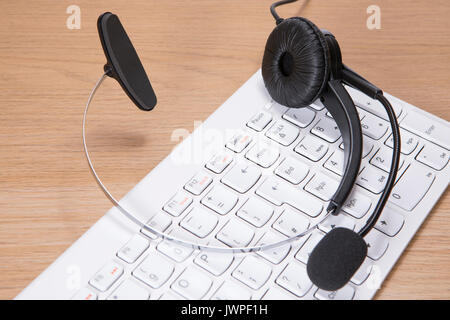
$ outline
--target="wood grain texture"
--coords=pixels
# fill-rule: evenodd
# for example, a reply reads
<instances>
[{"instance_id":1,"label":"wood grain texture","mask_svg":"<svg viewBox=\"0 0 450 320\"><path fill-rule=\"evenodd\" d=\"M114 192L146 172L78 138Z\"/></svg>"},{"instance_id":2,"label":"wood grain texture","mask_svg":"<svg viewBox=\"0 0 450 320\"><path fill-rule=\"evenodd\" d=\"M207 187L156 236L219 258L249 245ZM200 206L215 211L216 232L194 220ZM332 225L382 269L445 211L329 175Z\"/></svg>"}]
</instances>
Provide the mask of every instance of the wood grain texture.
<instances>
[{"instance_id":1,"label":"wood grain texture","mask_svg":"<svg viewBox=\"0 0 450 320\"><path fill-rule=\"evenodd\" d=\"M173 128L193 129L194 121L205 119L259 68L266 39L275 24L267 11L272 0L203 0L75 1L81 8L81 30L66 29L66 9L73 1L17 1L0 1L0 69L0 153L0 299L13 298L107 211L111 206L90 175L81 144L81 115L89 92L102 71L104 60L96 29L96 19L103 11L111 11L119 14L138 50L159 98L158 107L151 113L141 113L128 100L114 81L107 81L101 89L90 115L89 136L93 158L100 173L116 195L121 196L134 186L144 175L168 154L176 143L170 139ZM388 92L443 118L450 120L450 37L450 2L446 0L391 1L383 0L350 0L334 1L316 0L309 3L301 13L320 26L333 31L340 42L345 62ZM394 269L376 297L380 299L450 299L450 222L448 216L450 209L450 198L447 193L443 196ZM382 29L371 31L366 28L366 7L374 3L381 7ZM298 15L299 2L280 9L280 16Z\"/></svg>"}]
</instances>

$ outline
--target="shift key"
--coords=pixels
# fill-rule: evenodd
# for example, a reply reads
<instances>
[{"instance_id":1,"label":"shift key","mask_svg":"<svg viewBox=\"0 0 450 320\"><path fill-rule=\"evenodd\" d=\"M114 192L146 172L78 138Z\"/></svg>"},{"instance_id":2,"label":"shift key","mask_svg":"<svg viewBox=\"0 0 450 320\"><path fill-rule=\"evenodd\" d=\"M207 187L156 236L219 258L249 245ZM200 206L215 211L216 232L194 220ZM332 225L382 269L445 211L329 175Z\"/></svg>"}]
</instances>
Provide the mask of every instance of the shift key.
<instances>
[{"instance_id":1,"label":"shift key","mask_svg":"<svg viewBox=\"0 0 450 320\"><path fill-rule=\"evenodd\" d=\"M402 127L416 134L425 139L440 145L449 150L450 150L450 126L441 123L433 120L427 117L414 112L409 112L408 114L401 123L401 127Z\"/></svg>"},{"instance_id":2,"label":"shift key","mask_svg":"<svg viewBox=\"0 0 450 320\"><path fill-rule=\"evenodd\" d=\"M431 186L435 178L435 174L432 169L418 163L412 163L407 169L393 189L389 201L408 211L412 211L423 198L426 194Z\"/></svg>"}]
</instances>

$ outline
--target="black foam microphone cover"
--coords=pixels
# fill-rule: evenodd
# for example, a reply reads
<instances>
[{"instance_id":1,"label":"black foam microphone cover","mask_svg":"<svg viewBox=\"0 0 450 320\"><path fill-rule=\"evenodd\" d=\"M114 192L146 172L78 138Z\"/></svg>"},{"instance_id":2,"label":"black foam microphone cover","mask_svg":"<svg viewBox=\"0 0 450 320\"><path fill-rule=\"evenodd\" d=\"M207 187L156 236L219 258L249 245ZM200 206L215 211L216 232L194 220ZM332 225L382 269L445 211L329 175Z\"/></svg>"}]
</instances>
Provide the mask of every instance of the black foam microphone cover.
<instances>
[{"instance_id":1,"label":"black foam microphone cover","mask_svg":"<svg viewBox=\"0 0 450 320\"><path fill-rule=\"evenodd\" d=\"M310 254L307 265L307 272L311 282L321 289L328 291L335 291L341 288L350 281L351 278L362 264L367 254L367 245L360 235L349 229L337 227L333 229L326 235L321 240Z\"/></svg>"},{"instance_id":2,"label":"black foam microphone cover","mask_svg":"<svg viewBox=\"0 0 450 320\"><path fill-rule=\"evenodd\" d=\"M325 38L319 29L312 22L307 19L299 17L295 17L286 19L276 26L270 35L267 41L264 53L262 65L262 74L265 85L269 93L274 100L279 103L286 106L295 108L306 107L319 98L322 91L325 87L329 77L329 54Z\"/></svg>"},{"instance_id":3,"label":"black foam microphone cover","mask_svg":"<svg viewBox=\"0 0 450 320\"><path fill-rule=\"evenodd\" d=\"M157 102L156 96L140 60L129 38L118 17L110 12L106 12L99 17L97 23L98 30L103 49L107 60L105 67L107 74L117 80L125 92L138 108L145 111L149 111L153 109Z\"/></svg>"}]
</instances>

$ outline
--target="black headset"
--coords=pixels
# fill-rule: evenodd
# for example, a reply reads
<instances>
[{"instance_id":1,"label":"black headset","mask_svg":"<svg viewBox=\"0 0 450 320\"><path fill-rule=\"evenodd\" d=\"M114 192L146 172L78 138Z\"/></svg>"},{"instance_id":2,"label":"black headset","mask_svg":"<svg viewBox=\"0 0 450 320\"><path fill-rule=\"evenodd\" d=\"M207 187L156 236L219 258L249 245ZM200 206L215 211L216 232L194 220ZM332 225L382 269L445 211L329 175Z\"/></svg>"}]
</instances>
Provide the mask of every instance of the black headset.
<instances>
[{"instance_id":1,"label":"black headset","mask_svg":"<svg viewBox=\"0 0 450 320\"><path fill-rule=\"evenodd\" d=\"M265 85L273 100L282 105L292 108L304 108L319 98L335 120L342 136L344 147L344 174L337 190L331 199L326 211L337 216L353 188L360 169L362 149L362 132L357 109L344 84L359 90L370 97L379 101L386 110L391 125L393 140L393 153L390 171L385 188L373 212L362 229L358 232L348 229L338 227L331 230L316 246L310 255L307 265L307 273L312 282L320 288L329 291L334 291L344 286L360 267L367 255L367 246L363 238L375 225L387 201L396 180L400 154L400 137L398 124L393 109L381 90L347 67L343 64L338 42L330 32L322 30L306 18L296 17L285 19L280 18L274 9L278 6L298 0L285 0L274 3L271 7L271 12L277 24L267 40L262 65L262 74ZM150 111L156 104L156 97L146 73L132 44L116 15L108 12L101 15L98 20L98 30L107 61L104 70L107 75L117 80L130 98L141 110Z\"/></svg>"},{"instance_id":2,"label":"black headset","mask_svg":"<svg viewBox=\"0 0 450 320\"><path fill-rule=\"evenodd\" d=\"M384 207L396 180L400 154L400 136L398 124L394 111L381 90L343 64L339 45L335 37L329 32L318 28L314 23L303 17L280 18L274 9L278 6L298 0L287 0L274 3L270 8L277 25L267 40L262 65L262 74L265 85L270 95L277 103L292 108L304 108L319 98L335 121L341 133L344 146L344 174L339 186L329 203L327 211L337 216L351 192L359 172L362 154L362 132L359 117L354 103L343 84L348 85L379 101L384 107L390 120L393 138L393 153L390 171L385 188L372 214L362 229L358 232L343 228L334 228L318 243L310 255L307 265L307 273L313 283L323 290L334 291L344 286L359 268L367 255L367 246L363 238L375 225Z\"/></svg>"}]
</instances>

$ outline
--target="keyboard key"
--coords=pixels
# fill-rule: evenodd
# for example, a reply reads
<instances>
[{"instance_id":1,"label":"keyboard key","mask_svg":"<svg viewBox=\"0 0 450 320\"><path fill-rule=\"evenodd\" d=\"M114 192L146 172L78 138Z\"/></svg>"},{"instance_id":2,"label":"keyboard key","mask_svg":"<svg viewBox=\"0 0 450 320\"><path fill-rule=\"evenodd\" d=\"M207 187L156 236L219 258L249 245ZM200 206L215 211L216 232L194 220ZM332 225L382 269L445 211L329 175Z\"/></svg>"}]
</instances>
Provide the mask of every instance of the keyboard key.
<instances>
[{"instance_id":1,"label":"keyboard key","mask_svg":"<svg viewBox=\"0 0 450 320\"><path fill-rule=\"evenodd\" d=\"M121 259L130 264L135 262L149 246L149 241L141 236L139 235L135 235L118 251L117 256Z\"/></svg>"},{"instance_id":2,"label":"keyboard key","mask_svg":"<svg viewBox=\"0 0 450 320\"><path fill-rule=\"evenodd\" d=\"M220 214L220 215L224 215L231 211L234 207L238 201L238 196L222 185L218 184L212 188L210 192L203 198L202 197L201 203L207 207Z\"/></svg>"},{"instance_id":3,"label":"keyboard key","mask_svg":"<svg viewBox=\"0 0 450 320\"><path fill-rule=\"evenodd\" d=\"M254 233L253 228L241 222L239 222L233 219L228 222L218 233L216 236L216 238L227 245L231 247L244 247L248 245L254 237Z\"/></svg>"},{"instance_id":4,"label":"keyboard key","mask_svg":"<svg viewBox=\"0 0 450 320\"><path fill-rule=\"evenodd\" d=\"M324 109L326 107L323 104L320 100L321 99L318 99L312 103L309 107L315 110L320 111Z\"/></svg>"},{"instance_id":5,"label":"keyboard key","mask_svg":"<svg viewBox=\"0 0 450 320\"><path fill-rule=\"evenodd\" d=\"M400 231L404 224L404 217L400 214L394 211L388 207L385 207L378 220L375 227L378 230L391 237L394 237Z\"/></svg>"},{"instance_id":6,"label":"keyboard key","mask_svg":"<svg viewBox=\"0 0 450 320\"><path fill-rule=\"evenodd\" d=\"M253 256L246 256L236 269L233 271L232 276L238 280L242 282L251 288L255 290L259 289L266 283L270 276L272 272L271 267L261 260Z\"/></svg>"},{"instance_id":7,"label":"keyboard key","mask_svg":"<svg viewBox=\"0 0 450 320\"><path fill-rule=\"evenodd\" d=\"M309 181L305 187L305 190L325 201L329 201L332 197L336 191L339 185L339 182L333 179L326 175L319 172Z\"/></svg>"},{"instance_id":8,"label":"keyboard key","mask_svg":"<svg viewBox=\"0 0 450 320\"><path fill-rule=\"evenodd\" d=\"M299 251L296 253L295 258L305 264L308 262L310 254L318 243L323 237L324 235L323 233L314 231L308 236L304 236L305 240Z\"/></svg>"},{"instance_id":9,"label":"keyboard key","mask_svg":"<svg viewBox=\"0 0 450 320\"><path fill-rule=\"evenodd\" d=\"M294 300L296 299L285 290L281 288L275 287L271 287L264 295L262 299L263 300Z\"/></svg>"},{"instance_id":10,"label":"keyboard key","mask_svg":"<svg viewBox=\"0 0 450 320\"><path fill-rule=\"evenodd\" d=\"M319 225L319 229L327 233L336 227L340 227L345 228L352 230L354 230L355 226L355 220L351 218L342 213L341 213L337 215L332 215L328 216L326 220L321 224Z\"/></svg>"},{"instance_id":11,"label":"keyboard key","mask_svg":"<svg viewBox=\"0 0 450 320\"><path fill-rule=\"evenodd\" d=\"M86 287L85 287L81 289L72 297L72 300L96 300L98 299L98 295L92 290Z\"/></svg>"},{"instance_id":12,"label":"keyboard key","mask_svg":"<svg viewBox=\"0 0 450 320\"><path fill-rule=\"evenodd\" d=\"M361 126L363 134L373 139L378 140L382 138L387 131L389 126L387 122L376 116L369 113L367 113L361 122Z\"/></svg>"},{"instance_id":13,"label":"keyboard key","mask_svg":"<svg viewBox=\"0 0 450 320\"><path fill-rule=\"evenodd\" d=\"M128 279L121 284L119 286L108 298L108 300L148 300L150 296L149 292L144 288L133 281Z\"/></svg>"},{"instance_id":14,"label":"keyboard key","mask_svg":"<svg viewBox=\"0 0 450 320\"><path fill-rule=\"evenodd\" d=\"M196 207L181 221L180 226L200 238L204 238L213 231L216 226L218 222L218 218L214 214L207 211L198 207Z\"/></svg>"},{"instance_id":15,"label":"keyboard key","mask_svg":"<svg viewBox=\"0 0 450 320\"><path fill-rule=\"evenodd\" d=\"M363 110L359 108L356 108L357 110L358 115L360 120L362 120L365 116L367 113ZM330 118L334 119L330 112L328 112L330 111L326 112L326 116L330 117Z\"/></svg>"},{"instance_id":16,"label":"keyboard key","mask_svg":"<svg viewBox=\"0 0 450 320\"><path fill-rule=\"evenodd\" d=\"M375 154L370 161L371 164L378 168L383 170L384 171L389 173L391 168L392 158L392 156L393 150L382 146ZM404 159L402 155L400 158L398 169L400 170L400 169L404 163Z\"/></svg>"},{"instance_id":17,"label":"keyboard key","mask_svg":"<svg viewBox=\"0 0 450 320\"><path fill-rule=\"evenodd\" d=\"M317 290L314 296L318 299L321 300L352 300L355 294L355 289L351 285L347 285L342 288L336 291L327 291L320 289Z\"/></svg>"},{"instance_id":18,"label":"keyboard key","mask_svg":"<svg viewBox=\"0 0 450 320\"><path fill-rule=\"evenodd\" d=\"M442 170L447 164L449 160L449 152L446 150L436 145L431 143L427 143L416 157L416 160L436 170Z\"/></svg>"},{"instance_id":19,"label":"keyboard key","mask_svg":"<svg viewBox=\"0 0 450 320\"><path fill-rule=\"evenodd\" d=\"M163 232L171 225L172 221L170 217L166 214L162 213L158 213L146 223L149 227L162 233ZM143 227L140 231L145 235L152 239L157 239L158 237L155 233L148 229Z\"/></svg>"},{"instance_id":20,"label":"keyboard key","mask_svg":"<svg viewBox=\"0 0 450 320\"><path fill-rule=\"evenodd\" d=\"M169 262L157 253L151 252L142 262L132 273L133 276L142 281L146 284L155 289L161 287L170 277L173 274L174 268L173 264Z\"/></svg>"},{"instance_id":21,"label":"keyboard key","mask_svg":"<svg viewBox=\"0 0 450 320\"><path fill-rule=\"evenodd\" d=\"M299 135L300 131L297 127L285 121L277 121L272 125L266 133L266 136L275 141L281 144L281 145L288 146L294 142Z\"/></svg>"},{"instance_id":22,"label":"keyboard key","mask_svg":"<svg viewBox=\"0 0 450 320\"><path fill-rule=\"evenodd\" d=\"M293 237L298 235L303 232L308 230L310 223L309 219L300 213L287 208L283 212L275 222L274 221L273 228L289 237Z\"/></svg>"},{"instance_id":23,"label":"keyboard key","mask_svg":"<svg viewBox=\"0 0 450 320\"><path fill-rule=\"evenodd\" d=\"M328 145L321 140L312 136L307 135L295 148L294 151L311 160L315 162L318 161L324 157L328 150Z\"/></svg>"},{"instance_id":24,"label":"keyboard key","mask_svg":"<svg viewBox=\"0 0 450 320\"><path fill-rule=\"evenodd\" d=\"M213 295L210 300L250 300L251 298L251 293L248 289L243 286L230 281L225 281L220 287Z\"/></svg>"},{"instance_id":25,"label":"keyboard key","mask_svg":"<svg viewBox=\"0 0 450 320\"><path fill-rule=\"evenodd\" d=\"M275 282L298 297L302 297L312 288L312 284L307 274L305 266L294 261L289 264L277 278Z\"/></svg>"},{"instance_id":26,"label":"keyboard key","mask_svg":"<svg viewBox=\"0 0 450 320\"><path fill-rule=\"evenodd\" d=\"M269 113L265 111L262 110L255 114L252 118L247 124L247 126L259 132L263 130L270 122L272 119L272 115Z\"/></svg>"},{"instance_id":27,"label":"keyboard key","mask_svg":"<svg viewBox=\"0 0 450 320\"><path fill-rule=\"evenodd\" d=\"M289 108L283 116L284 119L302 128L304 128L308 126L314 120L315 116L315 112L312 110L308 108Z\"/></svg>"},{"instance_id":28,"label":"keyboard key","mask_svg":"<svg viewBox=\"0 0 450 320\"><path fill-rule=\"evenodd\" d=\"M275 171L275 174L294 184L298 184L305 179L309 172L309 168L306 164L295 159L291 157L287 157L287 158L283 160L281 164L279 165Z\"/></svg>"},{"instance_id":29,"label":"keyboard key","mask_svg":"<svg viewBox=\"0 0 450 320\"><path fill-rule=\"evenodd\" d=\"M353 88L346 86L346 88L349 92L356 105L373 114L377 116L382 118L387 121L389 120L388 116L383 105L378 101L369 97L361 92ZM394 99L390 98L388 99L392 106L397 117L401 115L402 111L402 107L401 103Z\"/></svg>"},{"instance_id":30,"label":"keyboard key","mask_svg":"<svg viewBox=\"0 0 450 320\"><path fill-rule=\"evenodd\" d=\"M312 128L311 133L323 139L328 142L333 143L337 141L340 137L341 135L338 127L334 120L330 118L323 118Z\"/></svg>"},{"instance_id":31,"label":"keyboard key","mask_svg":"<svg viewBox=\"0 0 450 320\"><path fill-rule=\"evenodd\" d=\"M356 182L358 185L364 188L373 193L378 194L384 190L388 175L387 173L371 165L367 165L358 176Z\"/></svg>"},{"instance_id":32,"label":"keyboard key","mask_svg":"<svg viewBox=\"0 0 450 320\"><path fill-rule=\"evenodd\" d=\"M175 280L171 286L173 290L187 299L192 300L198 300L205 296L211 287L213 283L209 276L205 274L199 270L193 267L187 267L181 275Z\"/></svg>"},{"instance_id":33,"label":"keyboard key","mask_svg":"<svg viewBox=\"0 0 450 320\"><path fill-rule=\"evenodd\" d=\"M188 191L195 195L199 195L212 183L212 179L208 174L201 172L200 172L194 176L185 186L184 188Z\"/></svg>"},{"instance_id":34,"label":"keyboard key","mask_svg":"<svg viewBox=\"0 0 450 320\"><path fill-rule=\"evenodd\" d=\"M164 240L157 245L157 250L177 262L181 262L188 258L192 253L194 249L186 245L178 244L176 242L169 240Z\"/></svg>"},{"instance_id":35,"label":"keyboard key","mask_svg":"<svg viewBox=\"0 0 450 320\"><path fill-rule=\"evenodd\" d=\"M238 192L243 193L247 192L250 188L254 186L261 176L261 172L259 168L246 162L243 161L239 162L232 168L226 174L220 181Z\"/></svg>"},{"instance_id":36,"label":"keyboard key","mask_svg":"<svg viewBox=\"0 0 450 320\"><path fill-rule=\"evenodd\" d=\"M304 192L285 182L279 180L271 176L266 179L259 187L256 191L257 194L273 204L280 206L284 203L288 204L312 217L316 217L322 212L323 206L321 202L312 196Z\"/></svg>"},{"instance_id":37,"label":"keyboard key","mask_svg":"<svg viewBox=\"0 0 450 320\"><path fill-rule=\"evenodd\" d=\"M416 112L410 111L409 112L400 124L401 127L406 129L431 142L433 142L449 150L450 150L450 126L442 124Z\"/></svg>"},{"instance_id":38,"label":"keyboard key","mask_svg":"<svg viewBox=\"0 0 450 320\"><path fill-rule=\"evenodd\" d=\"M252 141L252 137L247 133L243 131L238 131L233 137L226 145L227 148L237 153L239 153L243 151L250 143Z\"/></svg>"},{"instance_id":39,"label":"keyboard key","mask_svg":"<svg viewBox=\"0 0 450 320\"><path fill-rule=\"evenodd\" d=\"M412 211L423 198L433 183L435 178L435 174L432 169L417 163L412 163L406 170L394 187L390 196L389 201L408 211Z\"/></svg>"},{"instance_id":40,"label":"keyboard key","mask_svg":"<svg viewBox=\"0 0 450 320\"><path fill-rule=\"evenodd\" d=\"M140 230L141 233L146 236L149 237L149 238L154 240L158 238L158 235L155 233L144 227L143 226Z\"/></svg>"},{"instance_id":41,"label":"keyboard key","mask_svg":"<svg viewBox=\"0 0 450 320\"><path fill-rule=\"evenodd\" d=\"M248 159L264 168L268 168L275 163L279 156L279 150L272 146L268 145L264 143L261 143L254 146L247 152L246 157Z\"/></svg>"},{"instance_id":42,"label":"keyboard key","mask_svg":"<svg viewBox=\"0 0 450 320\"><path fill-rule=\"evenodd\" d=\"M344 211L350 215L356 218L360 219L360 218L364 217L371 207L372 203L370 199L365 196L360 192L353 190L349 197L347 199L342 209Z\"/></svg>"},{"instance_id":43,"label":"keyboard key","mask_svg":"<svg viewBox=\"0 0 450 320\"><path fill-rule=\"evenodd\" d=\"M401 153L408 155L412 153L416 148L418 144L418 138L416 135L412 134L405 130L401 129L400 131L401 141ZM393 142L392 133L385 142L385 146L386 145L392 149L393 147Z\"/></svg>"},{"instance_id":44,"label":"keyboard key","mask_svg":"<svg viewBox=\"0 0 450 320\"><path fill-rule=\"evenodd\" d=\"M176 294L171 290L167 291L158 299L161 300L183 300L185 299Z\"/></svg>"},{"instance_id":45,"label":"keyboard key","mask_svg":"<svg viewBox=\"0 0 450 320\"><path fill-rule=\"evenodd\" d=\"M326 162L325 161L324 167L337 174L342 177L344 170L344 153L341 149L337 150L330 156Z\"/></svg>"},{"instance_id":46,"label":"keyboard key","mask_svg":"<svg viewBox=\"0 0 450 320\"><path fill-rule=\"evenodd\" d=\"M291 247L292 246L288 243L272 248L261 250L256 251L256 253L270 262L274 264L278 264L282 262L290 252ZM270 231L267 231L261 238L257 243L260 246L273 244L281 241L287 238L280 235Z\"/></svg>"},{"instance_id":47,"label":"keyboard key","mask_svg":"<svg viewBox=\"0 0 450 320\"><path fill-rule=\"evenodd\" d=\"M229 268L232 263L234 259L233 254L228 252L216 252L212 250L206 250L201 252L194 260L195 263L204 269L216 276L218 276L222 274Z\"/></svg>"},{"instance_id":48,"label":"keyboard key","mask_svg":"<svg viewBox=\"0 0 450 320\"><path fill-rule=\"evenodd\" d=\"M368 156L373 149L374 147L374 141L366 136L363 136L363 144L362 155L362 159L363 159ZM344 150L344 145L342 142L340 145L340 149Z\"/></svg>"},{"instance_id":49,"label":"keyboard key","mask_svg":"<svg viewBox=\"0 0 450 320\"><path fill-rule=\"evenodd\" d=\"M367 244L368 248L368 252L367 255L373 260L379 260L384 254L388 248L389 244L389 242L387 238L381 233L375 229L372 229L367 235L364 239Z\"/></svg>"},{"instance_id":50,"label":"keyboard key","mask_svg":"<svg viewBox=\"0 0 450 320\"><path fill-rule=\"evenodd\" d=\"M226 151L224 151L212 157L206 164L206 168L207 168L213 172L219 174L223 172L233 160L233 155Z\"/></svg>"},{"instance_id":51,"label":"keyboard key","mask_svg":"<svg viewBox=\"0 0 450 320\"><path fill-rule=\"evenodd\" d=\"M90 279L89 284L98 290L103 292L109 289L119 278L123 273L124 269L121 265L113 261L112 261L107 264Z\"/></svg>"},{"instance_id":52,"label":"keyboard key","mask_svg":"<svg viewBox=\"0 0 450 320\"><path fill-rule=\"evenodd\" d=\"M373 267L373 263L371 259L366 258L358 270L356 271L351 280L351 282L359 286L360 285L365 282L370 275L372 271Z\"/></svg>"},{"instance_id":53,"label":"keyboard key","mask_svg":"<svg viewBox=\"0 0 450 320\"><path fill-rule=\"evenodd\" d=\"M192 198L184 192L178 192L169 202L164 205L163 210L176 217L183 213L186 208L193 202Z\"/></svg>"},{"instance_id":54,"label":"keyboard key","mask_svg":"<svg viewBox=\"0 0 450 320\"><path fill-rule=\"evenodd\" d=\"M252 197L238 210L236 214L243 219L256 227L261 227L266 224L268 220L272 217L274 211L272 206L260 199Z\"/></svg>"}]
</instances>

